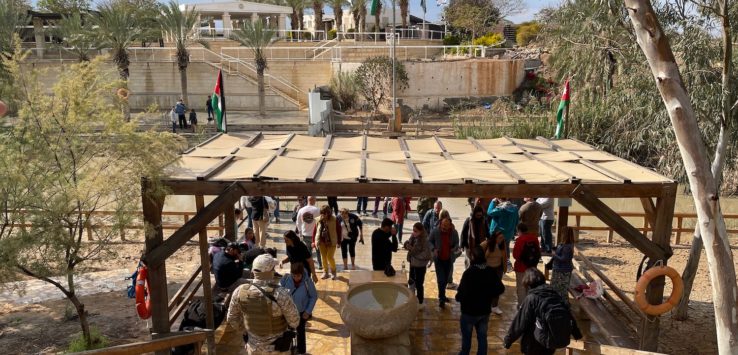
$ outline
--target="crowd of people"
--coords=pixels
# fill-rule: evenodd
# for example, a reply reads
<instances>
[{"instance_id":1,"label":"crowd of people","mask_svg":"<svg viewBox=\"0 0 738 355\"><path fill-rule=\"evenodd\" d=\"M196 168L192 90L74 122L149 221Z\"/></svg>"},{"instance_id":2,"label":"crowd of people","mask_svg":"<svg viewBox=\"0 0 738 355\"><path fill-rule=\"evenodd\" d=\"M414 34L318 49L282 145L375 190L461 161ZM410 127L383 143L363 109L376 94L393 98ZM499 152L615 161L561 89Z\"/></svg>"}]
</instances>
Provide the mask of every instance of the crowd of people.
<instances>
[{"instance_id":1,"label":"crowd of people","mask_svg":"<svg viewBox=\"0 0 738 355\"><path fill-rule=\"evenodd\" d=\"M194 132L197 132L198 117L195 109L187 109L187 106L182 98L179 98L168 114L172 125L172 133L176 133L178 127L180 131L190 129ZM214 119L214 112L211 100L211 96L208 96L206 101L207 121L208 126Z\"/></svg>"},{"instance_id":2,"label":"crowd of people","mask_svg":"<svg viewBox=\"0 0 738 355\"><path fill-rule=\"evenodd\" d=\"M506 348L522 336L521 349L525 354L550 354L569 343L569 336L582 337L570 312L567 292L572 270L574 231L568 228L555 248L552 240L553 198L495 199L476 198L471 200L471 211L459 232L441 201L431 197L419 198L417 205L418 219L404 243L402 230L411 205L411 197L377 198L373 215L377 216L380 202L384 200L381 222L371 235L371 269L393 275L392 254L404 249L409 266L408 287L416 296L421 310L426 306L425 279L428 268L434 267L438 292L438 306L443 310L453 301L446 296L447 289L456 289L455 300L460 306L461 355L470 353L473 331L477 338L477 354L487 354L487 327L491 316L504 314L499 306L505 290L502 280L508 272L515 277L517 311L504 342ZM364 244L362 216L367 216L368 197L358 197L356 212L338 208L336 199L318 208L316 196L299 197L292 218L295 227L284 233L285 258L277 259L277 251L266 247L266 226L277 208L278 199L261 196L250 196L240 199L235 212L242 222L248 221L240 241L212 249L212 270L216 278L215 291L231 294L227 320L244 335L249 352L277 353L290 351L289 345L295 340L297 353L306 353L305 324L310 318L317 299L316 284L322 279L336 279L338 272L335 255L340 247L344 270L356 270L356 243ZM465 267L458 285L453 283L453 264L463 254ZM544 254L550 255L550 262L542 266L553 271L550 286L539 268ZM289 273L281 277L274 268L290 263Z\"/></svg>"}]
</instances>

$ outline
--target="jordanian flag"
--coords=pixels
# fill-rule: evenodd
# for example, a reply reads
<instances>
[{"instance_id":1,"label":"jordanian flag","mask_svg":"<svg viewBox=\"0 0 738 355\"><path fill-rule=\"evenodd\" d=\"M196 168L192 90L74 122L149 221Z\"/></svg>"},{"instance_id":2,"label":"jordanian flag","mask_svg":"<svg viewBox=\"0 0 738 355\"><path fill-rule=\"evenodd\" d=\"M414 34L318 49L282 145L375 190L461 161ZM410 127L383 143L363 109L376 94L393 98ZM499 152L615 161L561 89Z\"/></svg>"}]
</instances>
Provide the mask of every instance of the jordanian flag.
<instances>
[{"instance_id":1,"label":"jordanian flag","mask_svg":"<svg viewBox=\"0 0 738 355\"><path fill-rule=\"evenodd\" d=\"M213 109L216 122L217 131L225 133L227 132L226 128L227 124L226 121L226 109L224 91L224 87L222 75L222 71L219 70L217 80L214 88L214 92L211 98L211 102Z\"/></svg>"},{"instance_id":2,"label":"jordanian flag","mask_svg":"<svg viewBox=\"0 0 738 355\"><path fill-rule=\"evenodd\" d=\"M377 12L379 8L379 4L380 0L372 0L370 11L370 15L375 16L376 16ZM378 24L375 24L378 32Z\"/></svg>"},{"instance_id":3,"label":"jordanian flag","mask_svg":"<svg viewBox=\"0 0 738 355\"><path fill-rule=\"evenodd\" d=\"M569 80L567 79L564 86L564 91L563 91L557 113L557 124L555 134L555 139L560 139L564 128L564 113L566 108L569 104L570 98L570 93Z\"/></svg>"}]
</instances>

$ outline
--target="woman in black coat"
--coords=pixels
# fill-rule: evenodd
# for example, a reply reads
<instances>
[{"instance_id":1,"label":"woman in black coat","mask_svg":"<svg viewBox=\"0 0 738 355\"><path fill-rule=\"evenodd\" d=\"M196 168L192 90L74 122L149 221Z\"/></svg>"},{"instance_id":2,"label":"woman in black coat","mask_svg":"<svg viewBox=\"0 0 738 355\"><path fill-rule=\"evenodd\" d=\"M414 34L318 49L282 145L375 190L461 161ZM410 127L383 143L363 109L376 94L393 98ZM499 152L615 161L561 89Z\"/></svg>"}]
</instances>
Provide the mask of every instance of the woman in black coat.
<instances>
[{"instance_id":1,"label":"woman in black coat","mask_svg":"<svg viewBox=\"0 0 738 355\"><path fill-rule=\"evenodd\" d=\"M363 224L360 218L356 214L350 213L348 209L342 207L338 220L341 226L342 237L340 246L342 255L344 271L348 269L348 257L350 254L352 266L351 269L355 271L355 247L357 241L364 243L363 238Z\"/></svg>"}]
</instances>

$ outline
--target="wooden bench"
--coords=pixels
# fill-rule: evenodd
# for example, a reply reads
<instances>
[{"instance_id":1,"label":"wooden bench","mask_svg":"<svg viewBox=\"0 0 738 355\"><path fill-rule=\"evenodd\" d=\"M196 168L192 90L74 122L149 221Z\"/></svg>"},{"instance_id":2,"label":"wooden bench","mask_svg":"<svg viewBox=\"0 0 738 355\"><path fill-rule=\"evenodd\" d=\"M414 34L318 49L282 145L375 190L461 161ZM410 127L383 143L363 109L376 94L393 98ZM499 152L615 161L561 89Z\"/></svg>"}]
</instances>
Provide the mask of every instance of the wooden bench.
<instances>
[{"instance_id":1,"label":"wooden bench","mask_svg":"<svg viewBox=\"0 0 738 355\"><path fill-rule=\"evenodd\" d=\"M612 314L604 305L601 300L595 300L584 297L582 297L575 301L579 307L598 327L601 332L607 339L611 345L622 348L637 349L638 345L623 323L612 315ZM572 272L572 278L573 284L587 284L577 272ZM570 288L569 291L575 298L580 293Z\"/></svg>"}]
</instances>

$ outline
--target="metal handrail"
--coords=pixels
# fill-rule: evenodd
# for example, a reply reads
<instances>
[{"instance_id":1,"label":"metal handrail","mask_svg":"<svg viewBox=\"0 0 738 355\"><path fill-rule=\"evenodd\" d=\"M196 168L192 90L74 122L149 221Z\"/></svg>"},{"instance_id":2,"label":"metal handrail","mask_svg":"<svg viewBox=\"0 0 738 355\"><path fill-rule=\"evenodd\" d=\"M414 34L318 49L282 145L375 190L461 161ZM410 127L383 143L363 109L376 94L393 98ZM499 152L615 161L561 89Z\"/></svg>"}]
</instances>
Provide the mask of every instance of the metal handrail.
<instances>
[{"instance_id":1,"label":"metal handrail","mask_svg":"<svg viewBox=\"0 0 738 355\"><path fill-rule=\"evenodd\" d=\"M471 57L484 57L486 50L486 46L476 45L456 45L452 46L442 45L396 45L396 51L399 59L411 59L410 51L417 50L423 50L423 58L428 59L430 54L439 50L444 54L453 53L458 53L467 55ZM311 57L306 54L303 48L295 47L287 47L271 46L266 49L265 55L268 59L277 61L284 60L294 61L307 60L329 60L316 56ZM365 46L359 45L343 45L327 48L333 53L330 60L335 61L343 61L343 51L348 50L361 51L359 50L372 51L389 51L392 46L384 44L380 45ZM241 52L248 48L240 47L221 47L221 55L227 55L241 60L254 58Z\"/></svg>"}]
</instances>

